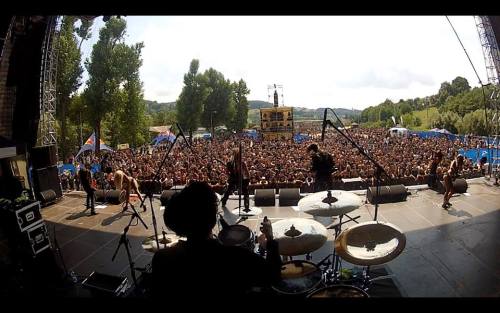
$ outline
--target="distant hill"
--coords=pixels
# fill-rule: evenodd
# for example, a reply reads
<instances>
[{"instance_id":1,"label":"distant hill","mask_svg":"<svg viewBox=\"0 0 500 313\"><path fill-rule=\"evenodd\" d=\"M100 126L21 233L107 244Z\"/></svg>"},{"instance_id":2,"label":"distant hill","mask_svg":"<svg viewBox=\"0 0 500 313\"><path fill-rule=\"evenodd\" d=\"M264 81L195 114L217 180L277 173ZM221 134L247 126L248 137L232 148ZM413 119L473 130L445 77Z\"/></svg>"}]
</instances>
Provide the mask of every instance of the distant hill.
<instances>
[{"instance_id":1,"label":"distant hill","mask_svg":"<svg viewBox=\"0 0 500 313\"><path fill-rule=\"evenodd\" d=\"M175 108L175 102L161 103L159 103L156 101L145 100L146 106L146 110L148 114L156 113L163 110L174 110Z\"/></svg>"},{"instance_id":2,"label":"distant hill","mask_svg":"<svg viewBox=\"0 0 500 313\"><path fill-rule=\"evenodd\" d=\"M249 105L249 110L253 109L268 108L272 107L273 105L273 104L266 101L254 100L250 100L248 101Z\"/></svg>"},{"instance_id":3,"label":"distant hill","mask_svg":"<svg viewBox=\"0 0 500 313\"><path fill-rule=\"evenodd\" d=\"M324 108L313 109L309 109L301 107L294 107L294 117L299 120L302 119L323 119ZM347 118L360 115L362 111L360 110L352 110L341 108L334 108L335 113L341 117ZM269 108L273 106L273 104L265 101L255 100L249 100L249 110L257 110L261 108ZM251 112L254 113L255 116L255 112Z\"/></svg>"},{"instance_id":4,"label":"distant hill","mask_svg":"<svg viewBox=\"0 0 500 313\"><path fill-rule=\"evenodd\" d=\"M294 107L294 117L296 120L313 119L322 119L323 117L324 108L312 109L305 108L301 107ZM250 122L258 124L260 123L258 111L261 108L269 108L273 106L273 104L266 101L256 100L249 100L249 116ZM146 109L149 114L155 113L164 110L175 110L175 102L160 103L156 101L145 100L146 104ZM336 108L332 110L334 110L339 117L345 118L349 118L354 116L358 116L361 114L361 110L352 110L341 108Z\"/></svg>"}]
</instances>

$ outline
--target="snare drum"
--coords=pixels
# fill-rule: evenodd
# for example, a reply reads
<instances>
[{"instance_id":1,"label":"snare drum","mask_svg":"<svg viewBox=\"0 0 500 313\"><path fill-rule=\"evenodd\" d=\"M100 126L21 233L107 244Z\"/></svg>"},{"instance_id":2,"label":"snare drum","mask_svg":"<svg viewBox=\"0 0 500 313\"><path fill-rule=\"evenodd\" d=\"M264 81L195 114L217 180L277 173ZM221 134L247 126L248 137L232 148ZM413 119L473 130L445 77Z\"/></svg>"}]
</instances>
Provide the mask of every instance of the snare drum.
<instances>
[{"instance_id":1,"label":"snare drum","mask_svg":"<svg viewBox=\"0 0 500 313\"><path fill-rule=\"evenodd\" d=\"M307 298L367 298L370 296L366 292L359 288L353 286L347 285L332 285L334 286L325 287L317 290L311 293Z\"/></svg>"},{"instance_id":2,"label":"snare drum","mask_svg":"<svg viewBox=\"0 0 500 313\"><path fill-rule=\"evenodd\" d=\"M255 248L255 236L253 232L247 227L242 225L236 224L238 225L234 225L228 226L222 229L218 236L219 241L225 246L240 246L245 248L253 252L254 252Z\"/></svg>"},{"instance_id":3,"label":"snare drum","mask_svg":"<svg viewBox=\"0 0 500 313\"><path fill-rule=\"evenodd\" d=\"M281 279L277 284L273 286L274 290L283 295L304 295L317 287L322 281L322 273L318 266L311 262L298 260L283 263L281 270Z\"/></svg>"}]
</instances>

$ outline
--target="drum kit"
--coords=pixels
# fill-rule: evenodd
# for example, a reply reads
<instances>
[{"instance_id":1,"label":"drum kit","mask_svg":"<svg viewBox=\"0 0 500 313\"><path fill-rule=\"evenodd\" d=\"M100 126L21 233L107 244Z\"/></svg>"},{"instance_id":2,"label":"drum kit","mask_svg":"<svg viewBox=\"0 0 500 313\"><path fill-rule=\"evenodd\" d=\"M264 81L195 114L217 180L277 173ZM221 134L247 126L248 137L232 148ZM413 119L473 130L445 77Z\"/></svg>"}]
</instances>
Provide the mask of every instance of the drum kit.
<instances>
[{"instance_id":1,"label":"drum kit","mask_svg":"<svg viewBox=\"0 0 500 313\"><path fill-rule=\"evenodd\" d=\"M378 221L372 221L360 223L356 220L361 216L352 217L347 214L357 209L363 204L362 199L354 193L340 190L332 190L311 194L301 199L298 204L299 210L315 217L338 217L338 223L326 227L314 219L308 218L290 218L277 221L272 224L274 239L278 242L279 252L283 259L281 270L281 280L271 288L278 294L285 296L304 296L312 298L333 297L368 297L368 292L372 281L387 278L388 276L371 279L369 275L370 266L385 264L396 258L404 250L406 243L406 237L398 227L389 223ZM219 219L223 226L217 237L222 244L228 246L240 246L256 253L265 254L256 243L256 235L247 227L240 224L228 225L220 214ZM329 228L334 230L333 252L317 264L311 262L311 253L320 249L327 241ZM343 276L344 271L341 267L342 260L351 264L363 267L363 274L348 281ZM184 239L163 232L163 237L159 244L164 247L169 247ZM157 250L156 244L153 237L149 237L142 243L145 249L153 252ZM357 223L342 230L342 225L351 221ZM295 260L292 258L305 255L306 260Z\"/></svg>"},{"instance_id":2,"label":"drum kit","mask_svg":"<svg viewBox=\"0 0 500 313\"><path fill-rule=\"evenodd\" d=\"M298 204L299 210L315 217L338 217L338 223L326 227L313 219L296 218L286 219L273 223L273 231L275 238L279 243L280 254L287 257L306 255L306 260L294 260L283 263L280 282L272 288L281 295L298 295L312 298L333 297L368 297L368 291L373 281L390 277L384 276L371 279L369 272L371 266L384 264L394 259L404 250L406 243L406 238L402 231L394 225L380 221L358 222L360 216L352 217L347 214L358 209L363 203L362 199L354 193L341 190L332 190L311 194L301 199ZM310 254L323 246L327 240L327 229L334 229L333 252L317 264L312 263ZM341 267L342 260L354 265L363 267L362 275L346 281L342 274L346 272ZM342 230L342 225L351 221L357 223Z\"/></svg>"}]
</instances>

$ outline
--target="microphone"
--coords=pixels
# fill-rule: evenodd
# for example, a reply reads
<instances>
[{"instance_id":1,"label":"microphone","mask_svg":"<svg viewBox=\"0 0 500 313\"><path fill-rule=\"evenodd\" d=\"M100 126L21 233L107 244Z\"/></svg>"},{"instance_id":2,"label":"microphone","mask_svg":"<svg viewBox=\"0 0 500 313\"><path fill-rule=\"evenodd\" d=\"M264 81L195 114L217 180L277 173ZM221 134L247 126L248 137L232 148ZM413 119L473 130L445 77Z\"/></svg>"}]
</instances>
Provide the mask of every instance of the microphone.
<instances>
[{"instance_id":1,"label":"microphone","mask_svg":"<svg viewBox=\"0 0 500 313\"><path fill-rule=\"evenodd\" d=\"M322 128L321 140L322 142L324 141L325 131L327 124L326 119L327 121L327 110L325 107L324 112L324 114Z\"/></svg>"}]
</instances>

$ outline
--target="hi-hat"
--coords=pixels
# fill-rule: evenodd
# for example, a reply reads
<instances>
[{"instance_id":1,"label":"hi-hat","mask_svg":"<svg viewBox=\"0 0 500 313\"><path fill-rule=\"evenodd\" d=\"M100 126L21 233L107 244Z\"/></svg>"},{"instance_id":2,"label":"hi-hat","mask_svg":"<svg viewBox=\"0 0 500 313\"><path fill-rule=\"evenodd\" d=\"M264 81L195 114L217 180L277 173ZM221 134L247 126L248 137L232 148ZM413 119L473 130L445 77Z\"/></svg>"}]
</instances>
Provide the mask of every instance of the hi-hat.
<instances>
[{"instance_id":1,"label":"hi-hat","mask_svg":"<svg viewBox=\"0 0 500 313\"><path fill-rule=\"evenodd\" d=\"M317 250L323 246L327 240L328 233L326 228L321 224L313 219L295 218L288 219L283 219L272 224L274 238L278 243L280 255L291 256L304 255Z\"/></svg>"},{"instance_id":2,"label":"hi-hat","mask_svg":"<svg viewBox=\"0 0 500 313\"><path fill-rule=\"evenodd\" d=\"M262 213L262 209L257 207L250 207L248 210L244 208L239 209L239 208L232 210L232 214L238 215L241 216L252 216L261 215Z\"/></svg>"}]
</instances>

